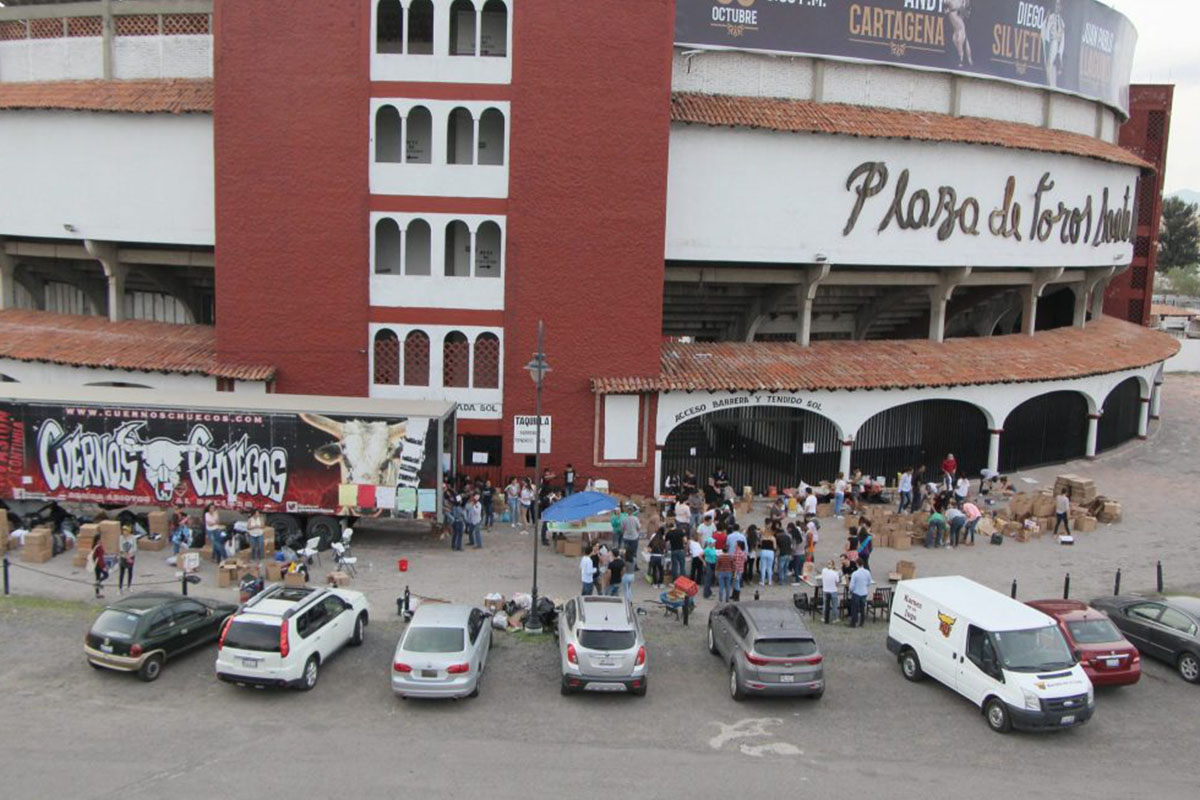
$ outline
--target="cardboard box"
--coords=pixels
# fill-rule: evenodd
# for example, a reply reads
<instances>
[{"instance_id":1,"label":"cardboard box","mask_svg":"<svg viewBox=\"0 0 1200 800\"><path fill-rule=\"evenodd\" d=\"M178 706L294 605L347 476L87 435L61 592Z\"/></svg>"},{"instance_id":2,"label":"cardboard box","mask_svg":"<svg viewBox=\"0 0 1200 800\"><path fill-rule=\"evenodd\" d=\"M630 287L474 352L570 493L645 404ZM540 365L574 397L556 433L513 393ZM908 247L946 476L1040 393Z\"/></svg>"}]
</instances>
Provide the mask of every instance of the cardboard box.
<instances>
[{"instance_id":1,"label":"cardboard box","mask_svg":"<svg viewBox=\"0 0 1200 800\"><path fill-rule=\"evenodd\" d=\"M284 585L288 587L302 588L306 586L305 576L303 572L295 572L293 573L288 573L283 576Z\"/></svg>"},{"instance_id":2,"label":"cardboard box","mask_svg":"<svg viewBox=\"0 0 1200 800\"><path fill-rule=\"evenodd\" d=\"M274 553L276 549L276 537L274 528L270 526L264 526L263 531L263 549L264 555L268 555Z\"/></svg>"},{"instance_id":3,"label":"cardboard box","mask_svg":"<svg viewBox=\"0 0 1200 800\"><path fill-rule=\"evenodd\" d=\"M218 588L228 588L237 584L238 580L238 574L236 565L222 564L217 571Z\"/></svg>"},{"instance_id":4,"label":"cardboard box","mask_svg":"<svg viewBox=\"0 0 1200 800\"><path fill-rule=\"evenodd\" d=\"M902 550L907 550L911 549L912 541L911 535L907 532L899 532L892 537L891 549Z\"/></svg>"},{"instance_id":5,"label":"cardboard box","mask_svg":"<svg viewBox=\"0 0 1200 800\"><path fill-rule=\"evenodd\" d=\"M1084 515L1074 522L1074 530L1080 532L1094 532L1097 528L1097 518L1089 515Z\"/></svg>"},{"instance_id":6,"label":"cardboard box","mask_svg":"<svg viewBox=\"0 0 1200 800\"><path fill-rule=\"evenodd\" d=\"M106 553L115 553L117 550L121 527L120 523L115 520L103 520L98 526L100 536Z\"/></svg>"},{"instance_id":7,"label":"cardboard box","mask_svg":"<svg viewBox=\"0 0 1200 800\"><path fill-rule=\"evenodd\" d=\"M166 536L161 536L155 540L149 537L142 537L138 542L139 550L154 552L165 550L167 540Z\"/></svg>"},{"instance_id":8,"label":"cardboard box","mask_svg":"<svg viewBox=\"0 0 1200 800\"><path fill-rule=\"evenodd\" d=\"M272 561L268 561L265 566L266 581L270 583L277 583L281 581L283 577L281 562Z\"/></svg>"},{"instance_id":9,"label":"cardboard box","mask_svg":"<svg viewBox=\"0 0 1200 800\"><path fill-rule=\"evenodd\" d=\"M564 540L562 554L567 557L577 559L582 556L582 542L577 540Z\"/></svg>"},{"instance_id":10,"label":"cardboard box","mask_svg":"<svg viewBox=\"0 0 1200 800\"><path fill-rule=\"evenodd\" d=\"M561 538L554 539L554 548L555 552L559 554L563 554L564 552L565 539Z\"/></svg>"},{"instance_id":11,"label":"cardboard box","mask_svg":"<svg viewBox=\"0 0 1200 800\"><path fill-rule=\"evenodd\" d=\"M816 517L824 519L833 517L833 507L832 503L818 503Z\"/></svg>"},{"instance_id":12,"label":"cardboard box","mask_svg":"<svg viewBox=\"0 0 1200 800\"><path fill-rule=\"evenodd\" d=\"M326 581L328 585L340 587L349 585L351 579L350 578L349 574L341 571L335 571L327 573Z\"/></svg>"},{"instance_id":13,"label":"cardboard box","mask_svg":"<svg viewBox=\"0 0 1200 800\"><path fill-rule=\"evenodd\" d=\"M148 532L160 534L164 537L169 536L169 513L165 511L156 511L148 513Z\"/></svg>"},{"instance_id":14,"label":"cardboard box","mask_svg":"<svg viewBox=\"0 0 1200 800\"><path fill-rule=\"evenodd\" d=\"M1040 491L1034 496L1030 513L1035 517L1040 517L1053 516L1055 513L1055 499L1053 494L1048 491Z\"/></svg>"},{"instance_id":15,"label":"cardboard box","mask_svg":"<svg viewBox=\"0 0 1200 800\"><path fill-rule=\"evenodd\" d=\"M26 547L21 550L21 561L32 563L45 563L51 560L52 556L52 551L47 549L31 549Z\"/></svg>"},{"instance_id":16,"label":"cardboard box","mask_svg":"<svg viewBox=\"0 0 1200 800\"><path fill-rule=\"evenodd\" d=\"M505 601L502 594L498 600L485 598L482 605L490 612L494 613L502 609Z\"/></svg>"},{"instance_id":17,"label":"cardboard box","mask_svg":"<svg viewBox=\"0 0 1200 800\"><path fill-rule=\"evenodd\" d=\"M914 562L902 560L897 562L895 572L899 575L901 580L910 580L916 577L916 566Z\"/></svg>"}]
</instances>

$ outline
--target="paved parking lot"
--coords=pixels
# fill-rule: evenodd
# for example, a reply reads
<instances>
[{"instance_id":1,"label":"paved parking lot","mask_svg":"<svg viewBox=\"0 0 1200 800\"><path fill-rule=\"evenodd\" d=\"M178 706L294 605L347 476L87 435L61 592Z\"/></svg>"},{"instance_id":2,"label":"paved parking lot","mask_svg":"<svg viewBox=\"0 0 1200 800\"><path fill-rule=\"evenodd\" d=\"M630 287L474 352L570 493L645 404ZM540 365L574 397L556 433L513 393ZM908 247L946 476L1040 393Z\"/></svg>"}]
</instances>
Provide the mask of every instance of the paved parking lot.
<instances>
[{"instance_id":1,"label":"paved parking lot","mask_svg":"<svg viewBox=\"0 0 1200 800\"><path fill-rule=\"evenodd\" d=\"M357 548L365 567L355 586L368 592L376 611L364 645L330 660L313 693L243 690L216 682L212 669L215 650L196 652L170 664L156 684L88 669L81 657L82 636L96 610L84 586L20 571L13 573L21 597L0 602L0 717L6 726L0 764L5 797L210 797L278 792L290 797L390 797L422 791L434 798L475 794L490 797L653 795L754 796L791 791L829 796L950 797L1194 797L1200 771L1194 755L1200 687L1187 685L1167 666L1147 661L1139 686L1099 693L1096 719L1077 730L1047 735L994 735L971 705L935 683L908 684L885 651L883 621L859 631L817 625L816 632L826 659L828 687L823 700L733 702L726 691L725 668L704 648L705 601L688 629L646 605L651 670L649 696L559 696L555 642L498 634L479 699L445 703L399 701L389 691L390 653L403 628L392 603L407 580L416 591L447 599L478 602L486 591L527 590L530 537L499 528L478 552L453 553L425 534L365 529ZM1094 463L1029 473L1043 481L1060 471L1086 472L1126 505L1126 522L1086 536L1073 550L1042 541L948 552L913 551L922 575L961 572L1003 590L1018 576L1023 598L1060 593L1063 571L1071 570L1074 597L1111 591L1111 570L1123 566L1127 588L1152 588L1154 562L1165 559L1170 590L1200 586L1194 517L1200 506L1185 488L1200 470L1195 449L1200 412L1200 378L1170 376L1164 423L1149 442L1135 443ZM565 597L575 586L575 564L561 557L544 557L541 582L552 596ZM138 567L146 581L168 577L171 570L144 555ZM46 567L60 577L72 577L68 559L58 558ZM898 555L879 550L873 562L885 566ZM398 554L413 564L404 576L395 571ZM638 600L651 598L651 587L638 583ZM201 593L229 597L206 581ZM792 589L779 588L766 596L784 600Z\"/></svg>"}]
</instances>

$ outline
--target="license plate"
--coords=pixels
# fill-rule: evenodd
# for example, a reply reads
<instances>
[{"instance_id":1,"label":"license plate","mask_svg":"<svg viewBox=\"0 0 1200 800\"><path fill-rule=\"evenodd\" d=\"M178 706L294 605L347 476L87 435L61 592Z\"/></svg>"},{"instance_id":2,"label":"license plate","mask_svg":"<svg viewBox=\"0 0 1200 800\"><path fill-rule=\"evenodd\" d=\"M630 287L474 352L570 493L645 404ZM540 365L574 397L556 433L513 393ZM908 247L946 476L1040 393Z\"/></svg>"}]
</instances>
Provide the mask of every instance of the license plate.
<instances>
[{"instance_id":1,"label":"license plate","mask_svg":"<svg viewBox=\"0 0 1200 800\"><path fill-rule=\"evenodd\" d=\"M242 665L247 668L256 669L258 665L258 660L254 659L247 659L243 658L241 661Z\"/></svg>"},{"instance_id":2,"label":"license plate","mask_svg":"<svg viewBox=\"0 0 1200 800\"><path fill-rule=\"evenodd\" d=\"M793 683L795 675L785 674L780 676L780 683Z\"/></svg>"},{"instance_id":3,"label":"license plate","mask_svg":"<svg viewBox=\"0 0 1200 800\"><path fill-rule=\"evenodd\" d=\"M1117 668L1120 663L1120 659L1108 659L1104 662L1108 668Z\"/></svg>"},{"instance_id":4,"label":"license plate","mask_svg":"<svg viewBox=\"0 0 1200 800\"><path fill-rule=\"evenodd\" d=\"M113 653L113 646L106 644L101 644L100 649L102 652L110 654Z\"/></svg>"},{"instance_id":5,"label":"license plate","mask_svg":"<svg viewBox=\"0 0 1200 800\"><path fill-rule=\"evenodd\" d=\"M618 683L590 683L585 687L587 691L604 692L621 692L625 691L625 685Z\"/></svg>"},{"instance_id":6,"label":"license plate","mask_svg":"<svg viewBox=\"0 0 1200 800\"><path fill-rule=\"evenodd\" d=\"M439 674L437 670L430 670L426 669L421 671L421 676L425 678L436 678Z\"/></svg>"},{"instance_id":7,"label":"license plate","mask_svg":"<svg viewBox=\"0 0 1200 800\"><path fill-rule=\"evenodd\" d=\"M1066 715L1061 718L1060 723L1063 725L1069 725L1074 723L1076 718L1075 715Z\"/></svg>"},{"instance_id":8,"label":"license plate","mask_svg":"<svg viewBox=\"0 0 1200 800\"><path fill-rule=\"evenodd\" d=\"M612 660L600 660L596 662L598 667L605 668L613 668L616 666L616 662Z\"/></svg>"}]
</instances>

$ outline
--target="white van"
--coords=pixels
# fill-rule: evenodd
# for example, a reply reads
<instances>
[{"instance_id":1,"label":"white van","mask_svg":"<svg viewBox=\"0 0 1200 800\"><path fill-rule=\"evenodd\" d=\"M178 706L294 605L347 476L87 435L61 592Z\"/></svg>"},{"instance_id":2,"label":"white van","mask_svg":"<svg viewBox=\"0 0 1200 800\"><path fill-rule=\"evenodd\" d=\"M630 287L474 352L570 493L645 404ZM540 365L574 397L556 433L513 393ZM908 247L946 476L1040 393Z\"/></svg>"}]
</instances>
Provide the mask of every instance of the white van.
<instances>
[{"instance_id":1,"label":"white van","mask_svg":"<svg viewBox=\"0 0 1200 800\"><path fill-rule=\"evenodd\" d=\"M981 707L989 727L1002 734L1014 727L1023 730L1051 730L1079 725L1090 719L1094 711L1093 685L1074 658L1054 619L1026 605L959 575L902 581L897 587L891 611L887 647L898 659L904 677L915 682L928 674Z\"/></svg>"}]
</instances>

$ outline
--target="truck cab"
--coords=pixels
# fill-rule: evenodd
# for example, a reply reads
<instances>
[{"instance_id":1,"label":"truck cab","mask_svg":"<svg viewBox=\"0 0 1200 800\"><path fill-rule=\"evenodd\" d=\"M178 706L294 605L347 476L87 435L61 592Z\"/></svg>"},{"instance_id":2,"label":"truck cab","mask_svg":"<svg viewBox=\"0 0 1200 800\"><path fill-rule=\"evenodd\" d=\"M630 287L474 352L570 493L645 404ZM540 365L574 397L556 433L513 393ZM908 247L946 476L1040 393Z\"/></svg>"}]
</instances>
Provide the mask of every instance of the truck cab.
<instances>
[{"instance_id":1,"label":"truck cab","mask_svg":"<svg viewBox=\"0 0 1200 800\"><path fill-rule=\"evenodd\" d=\"M905 581L898 585L889 622L888 649L898 660L904 677L915 682L927 675L948 686L980 708L993 731L1062 729L1084 724L1094 713L1094 689L1051 616L958 575Z\"/></svg>"}]
</instances>

